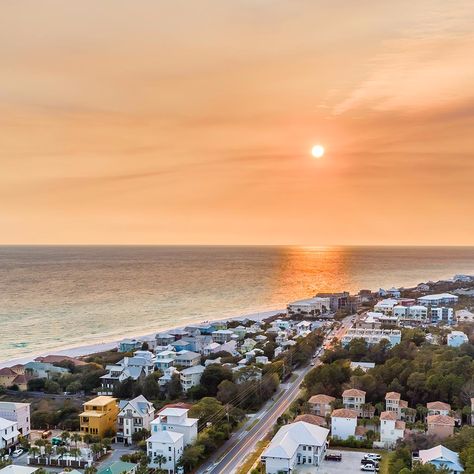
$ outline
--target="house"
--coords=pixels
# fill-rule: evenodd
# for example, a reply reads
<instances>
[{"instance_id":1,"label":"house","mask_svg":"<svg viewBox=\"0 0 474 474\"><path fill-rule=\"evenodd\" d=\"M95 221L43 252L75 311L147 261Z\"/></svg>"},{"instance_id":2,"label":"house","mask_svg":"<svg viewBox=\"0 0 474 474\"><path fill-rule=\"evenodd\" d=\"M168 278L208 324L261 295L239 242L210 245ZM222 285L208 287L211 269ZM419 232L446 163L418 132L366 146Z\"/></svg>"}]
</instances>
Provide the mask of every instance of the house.
<instances>
[{"instance_id":1,"label":"house","mask_svg":"<svg viewBox=\"0 0 474 474\"><path fill-rule=\"evenodd\" d=\"M437 468L447 468L453 474L459 474L465 471L464 470L460 461L459 456L456 452L452 451L441 445L439 445L429 449L419 451L419 460L421 464L431 464Z\"/></svg>"},{"instance_id":2,"label":"house","mask_svg":"<svg viewBox=\"0 0 474 474\"><path fill-rule=\"evenodd\" d=\"M184 367L190 367L195 366L200 364L201 360L201 355L198 353L186 350L178 352L175 357L174 361L174 365Z\"/></svg>"},{"instance_id":3,"label":"house","mask_svg":"<svg viewBox=\"0 0 474 474\"><path fill-rule=\"evenodd\" d=\"M342 338L341 342L343 346L347 345L354 339L364 339L367 345L374 345L379 343L384 339L389 342L391 347L395 346L401 342L401 330L379 329L366 329L350 328Z\"/></svg>"},{"instance_id":4,"label":"house","mask_svg":"<svg viewBox=\"0 0 474 474\"><path fill-rule=\"evenodd\" d=\"M383 297L389 296L395 298L400 298L401 294L400 290L394 287L391 288L387 290L380 288L378 292L379 295Z\"/></svg>"},{"instance_id":5,"label":"house","mask_svg":"<svg viewBox=\"0 0 474 474\"><path fill-rule=\"evenodd\" d=\"M61 367L54 366L53 364L35 361L31 361L24 365L24 371L25 375L36 378L49 378L53 374L60 374L58 375L69 373L68 369Z\"/></svg>"},{"instance_id":6,"label":"house","mask_svg":"<svg viewBox=\"0 0 474 474\"><path fill-rule=\"evenodd\" d=\"M361 369L363 372L367 372L369 370L375 367L375 363L367 362L351 362L350 365L351 370Z\"/></svg>"},{"instance_id":7,"label":"house","mask_svg":"<svg viewBox=\"0 0 474 474\"><path fill-rule=\"evenodd\" d=\"M253 366L245 367L247 366L239 366L232 369L235 374L234 378L236 383L241 384L239 383L244 383L250 381L258 381L262 379L262 371L260 368Z\"/></svg>"},{"instance_id":8,"label":"house","mask_svg":"<svg viewBox=\"0 0 474 474\"><path fill-rule=\"evenodd\" d=\"M275 339L275 343L278 345L283 345L288 339L288 333L285 331L279 331Z\"/></svg>"},{"instance_id":9,"label":"house","mask_svg":"<svg viewBox=\"0 0 474 474\"><path fill-rule=\"evenodd\" d=\"M79 359L65 355L57 355L51 354L53 355L39 356L33 360L40 362L48 363L53 364L61 363L65 362L70 363L76 367L86 366L88 363Z\"/></svg>"},{"instance_id":10,"label":"house","mask_svg":"<svg viewBox=\"0 0 474 474\"><path fill-rule=\"evenodd\" d=\"M387 392L385 398L385 407L387 412L391 412L395 413L397 420L405 419L405 413L408 408L408 402L401 399L400 393L396 392Z\"/></svg>"},{"instance_id":11,"label":"house","mask_svg":"<svg viewBox=\"0 0 474 474\"><path fill-rule=\"evenodd\" d=\"M247 328L241 325L237 326L238 327L233 328L233 332L238 336L239 340L243 340L248 331Z\"/></svg>"},{"instance_id":12,"label":"house","mask_svg":"<svg viewBox=\"0 0 474 474\"><path fill-rule=\"evenodd\" d=\"M170 367L174 365L175 359L177 354L175 351L169 350L165 350L156 354L156 360L155 364L157 369L164 371Z\"/></svg>"},{"instance_id":13,"label":"house","mask_svg":"<svg viewBox=\"0 0 474 474\"><path fill-rule=\"evenodd\" d=\"M116 461L98 471L97 474L134 474L137 469L137 464L121 461Z\"/></svg>"},{"instance_id":14,"label":"house","mask_svg":"<svg viewBox=\"0 0 474 474\"><path fill-rule=\"evenodd\" d=\"M382 313L385 315L392 315L393 309L393 308L400 303L397 299L388 298L380 301L374 306L374 311L377 312Z\"/></svg>"},{"instance_id":15,"label":"house","mask_svg":"<svg viewBox=\"0 0 474 474\"><path fill-rule=\"evenodd\" d=\"M265 365L269 363L269 360L267 356L260 355L255 357L255 361L257 364L261 364Z\"/></svg>"},{"instance_id":16,"label":"house","mask_svg":"<svg viewBox=\"0 0 474 474\"><path fill-rule=\"evenodd\" d=\"M297 335L307 335L312 329L312 323L308 321L302 321L296 324L296 329Z\"/></svg>"},{"instance_id":17,"label":"house","mask_svg":"<svg viewBox=\"0 0 474 474\"><path fill-rule=\"evenodd\" d=\"M341 408L343 409L337 409L332 411L331 416L331 436L334 438L338 438L342 440L345 440L352 436L355 436L355 433L357 425L357 412L351 409Z\"/></svg>"},{"instance_id":18,"label":"house","mask_svg":"<svg viewBox=\"0 0 474 474\"><path fill-rule=\"evenodd\" d=\"M147 400L144 396L140 395L132 400L121 400L119 403L119 410L117 422L117 440L122 441L127 444L132 444L132 434L138 432L143 429L150 431L151 421L154 419L155 411L153 404Z\"/></svg>"},{"instance_id":19,"label":"house","mask_svg":"<svg viewBox=\"0 0 474 474\"><path fill-rule=\"evenodd\" d=\"M222 330L217 330L212 332L212 340L217 343L221 344L230 341L234 333L232 330L226 329L220 329Z\"/></svg>"},{"instance_id":20,"label":"house","mask_svg":"<svg viewBox=\"0 0 474 474\"><path fill-rule=\"evenodd\" d=\"M166 350L166 349L171 343L175 341L175 337L171 335L166 333L164 334L156 334L155 338L156 344L156 350L159 351Z\"/></svg>"},{"instance_id":21,"label":"house","mask_svg":"<svg viewBox=\"0 0 474 474\"><path fill-rule=\"evenodd\" d=\"M15 379L17 378L19 374L9 367L5 367L0 369L0 386L3 387L7 388L13 386L14 384Z\"/></svg>"},{"instance_id":22,"label":"house","mask_svg":"<svg viewBox=\"0 0 474 474\"><path fill-rule=\"evenodd\" d=\"M89 434L96 435L100 437L104 437L111 432L115 432L119 410L117 399L110 396L99 396L83 404L84 410L79 416L80 420L80 430L82 434Z\"/></svg>"},{"instance_id":23,"label":"house","mask_svg":"<svg viewBox=\"0 0 474 474\"><path fill-rule=\"evenodd\" d=\"M173 366L171 366L164 370L164 372L163 376L159 378L158 382L161 387L163 387L167 385L172 379L174 375L176 375L180 376L180 372Z\"/></svg>"},{"instance_id":24,"label":"house","mask_svg":"<svg viewBox=\"0 0 474 474\"><path fill-rule=\"evenodd\" d=\"M469 340L467 335L461 331L451 331L451 332L447 337L447 345L451 347L458 347L465 343L467 343Z\"/></svg>"},{"instance_id":25,"label":"house","mask_svg":"<svg viewBox=\"0 0 474 474\"><path fill-rule=\"evenodd\" d=\"M161 430L159 431L152 431L151 435L147 440L147 454L150 461L149 462L148 466L152 468L159 468L170 474L174 474L176 471L177 465L182 455L184 448L184 436L182 433L170 431Z\"/></svg>"},{"instance_id":26,"label":"house","mask_svg":"<svg viewBox=\"0 0 474 474\"><path fill-rule=\"evenodd\" d=\"M4 418L0 418L0 450L7 449L17 444L18 442L18 437L20 434L18 430L18 425L16 421L11 421Z\"/></svg>"},{"instance_id":27,"label":"house","mask_svg":"<svg viewBox=\"0 0 474 474\"><path fill-rule=\"evenodd\" d=\"M289 304L287 308L287 314L290 316L298 315L313 316L317 316L326 313L330 310L330 298L326 297L314 297L312 298L295 301Z\"/></svg>"},{"instance_id":28,"label":"house","mask_svg":"<svg viewBox=\"0 0 474 474\"><path fill-rule=\"evenodd\" d=\"M151 422L151 430L152 436L156 433L163 431L178 433L182 434L184 436L183 440L184 446L191 444L197 437L198 418L188 418L189 408L180 408L165 406L158 414L157 418Z\"/></svg>"},{"instance_id":29,"label":"house","mask_svg":"<svg viewBox=\"0 0 474 474\"><path fill-rule=\"evenodd\" d=\"M174 341L170 344L171 350L176 350L174 351L178 352L186 350L191 350L191 347L192 343L187 340L183 338L176 341Z\"/></svg>"},{"instance_id":30,"label":"house","mask_svg":"<svg viewBox=\"0 0 474 474\"><path fill-rule=\"evenodd\" d=\"M302 421L298 421L281 427L270 443L261 455L261 460L265 467L266 474L278 474L282 472L293 472L296 466L319 466L324 457L327 445L328 429Z\"/></svg>"},{"instance_id":31,"label":"house","mask_svg":"<svg viewBox=\"0 0 474 474\"><path fill-rule=\"evenodd\" d=\"M332 412L332 408L331 404L336 400L334 397L328 395L322 394L318 394L311 397L308 401L309 406L312 413L319 416L324 417Z\"/></svg>"},{"instance_id":32,"label":"house","mask_svg":"<svg viewBox=\"0 0 474 474\"><path fill-rule=\"evenodd\" d=\"M427 423L428 427L427 432L428 435L432 435L439 439L443 439L453 435L454 430L455 422L454 418L444 415L427 415Z\"/></svg>"},{"instance_id":33,"label":"house","mask_svg":"<svg viewBox=\"0 0 474 474\"><path fill-rule=\"evenodd\" d=\"M208 356L215 353L220 352L221 344L215 342L211 342L203 348L202 353L204 356Z\"/></svg>"},{"instance_id":34,"label":"house","mask_svg":"<svg viewBox=\"0 0 474 474\"><path fill-rule=\"evenodd\" d=\"M101 389L99 393L101 395L112 395L117 385L129 379L136 380L142 379L153 372L155 367L155 362L154 355L148 351L136 351L133 357L125 357L116 364L106 366L108 373L100 377L101 379Z\"/></svg>"},{"instance_id":35,"label":"house","mask_svg":"<svg viewBox=\"0 0 474 474\"><path fill-rule=\"evenodd\" d=\"M392 448L396 443L398 439L403 439L405 430L405 422L397 419L397 414L392 411L383 411L380 416L380 440L386 448Z\"/></svg>"},{"instance_id":36,"label":"house","mask_svg":"<svg viewBox=\"0 0 474 474\"><path fill-rule=\"evenodd\" d=\"M243 352L247 352L252 350L257 344L257 343L254 339L248 338L247 339L246 338L241 346L241 351Z\"/></svg>"},{"instance_id":37,"label":"house","mask_svg":"<svg viewBox=\"0 0 474 474\"><path fill-rule=\"evenodd\" d=\"M29 437L31 429L30 426L30 403L18 403L14 402L0 401L0 417L13 422L17 422L17 428L20 435L24 437Z\"/></svg>"},{"instance_id":38,"label":"house","mask_svg":"<svg viewBox=\"0 0 474 474\"><path fill-rule=\"evenodd\" d=\"M355 389L348 389L343 392L342 396L344 408L348 409L353 410L357 413L357 416L361 417L365 403L365 398L366 392L361 390Z\"/></svg>"},{"instance_id":39,"label":"house","mask_svg":"<svg viewBox=\"0 0 474 474\"><path fill-rule=\"evenodd\" d=\"M417 284L416 291L421 292L426 292L430 290L430 286L428 284L424 283Z\"/></svg>"},{"instance_id":40,"label":"house","mask_svg":"<svg viewBox=\"0 0 474 474\"><path fill-rule=\"evenodd\" d=\"M138 340L134 339L125 339L121 341L120 340L118 347L118 352L125 353L132 352L141 348L142 346L142 342Z\"/></svg>"},{"instance_id":41,"label":"house","mask_svg":"<svg viewBox=\"0 0 474 474\"><path fill-rule=\"evenodd\" d=\"M190 335L188 331L184 329L177 328L168 331L168 334L174 337L174 340L178 340L182 338Z\"/></svg>"},{"instance_id":42,"label":"house","mask_svg":"<svg viewBox=\"0 0 474 474\"><path fill-rule=\"evenodd\" d=\"M428 322L428 307L421 305L406 306L398 305L393 308L393 317L397 317L400 324L419 325Z\"/></svg>"},{"instance_id":43,"label":"house","mask_svg":"<svg viewBox=\"0 0 474 474\"><path fill-rule=\"evenodd\" d=\"M451 406L450 404L439 401L434 401L436 402L431 402L427 403L428 415L443 415L448 416L451 411Z\"/></svg>"},{"instance_id":44,"label":"house","mask_svg":"<svg viewBox=\"0 0 474 474\"><path fill-rule=\"evenodd\" d=\"M327 427L327 422L325 418L321 416L310 414L301 414L303 415L299 415L295 418L294 422L302 421L315 425L323 427Z\"/></svg>"},{"instance_id":45,"label":"house","mask_svg":"<svg viewBox=\"0 0 474 474\"><path fill-rule=\"evenodd\" d=\"M417 298L417 302L423 305L431 306L435 306L452 305L456 304L459 298L458 296L447 293L443 293L441 294L437 294L422 296Z\"/></svg>"},{"instance_id":46,"label":"house","mask_svg":"<svg viewBox=\"0 0 474 474\"><path fill-rule=\"evenodd\" d=\"M474 321L474 313L468 310L464 309L455 312L455 316L458 323L473 323Z\"/></svg>"},{"instance_id":47,"label":"house","mask_svg":"<svg viewBox=\"0 0 474 474\"><path fill-rule=\"evenodd\" d=\"M201 376L205 369L205 367L201 365L197 365L180 370L180 378L183 391L187 392L191 388L195 386L200 384Z\"/></svg>"}]
</instances>

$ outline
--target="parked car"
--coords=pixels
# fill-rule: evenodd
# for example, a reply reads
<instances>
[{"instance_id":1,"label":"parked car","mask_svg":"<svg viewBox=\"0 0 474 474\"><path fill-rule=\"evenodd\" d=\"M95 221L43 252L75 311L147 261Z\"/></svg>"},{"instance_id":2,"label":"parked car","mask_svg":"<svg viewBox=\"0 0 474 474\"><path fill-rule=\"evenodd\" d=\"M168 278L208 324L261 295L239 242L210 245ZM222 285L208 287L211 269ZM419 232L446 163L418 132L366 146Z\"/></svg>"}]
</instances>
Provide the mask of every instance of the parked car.
<instances>
[{"instance_id":1,"label":"parked car","mask_svg":"<svg viewBox=\"0 0 474 474\"><path fill-rule=\"evenodd\" d=\"M41 437L42 439L46 439L53 434L52 433L50 430L46 430L42 432Z\"/></svg>"},{"instance_id":2,"label":"parked car","mask_svg":"<svg viewBox=\"0 0 474 474\"><path fill-rule=\"evenodd\" d=\"M370 464L378 468L379 466L379 462L377 460L369 458L364 458L361 460L361 464Z\"/></svg>"},{"instance_id":3,"label":"parked car","mask_svg":"<svg viewBox=\"0 0 474 474\"><path fill-rule=\"evenodd\" d=\"M341 461L342 459L342 454L340 453L326 453L325 458L325 460L334 461Z\"/></svg>"},{"instance_id":4,"label":"parked car","mask_svg":"<svg viewBox=\"0 0 474 474\"><path fill-rule=\"evenodd\" d=\"M54 446L64 446L66 444L65 441L61 440L63 439L58 437L53 437L51 440L51 444Z\"/></svg>"},{"instance_id":5,"label":"parked car","mask_svg":"<svg viewBox=\"0 0 474 474\"><path fill-rule=\"evenodd\" d=\"M370 459L374 459L378 461L382 460L381 459L381 455L374 453L366 453L364 456L364 458Z\"/></svg>"},{"instance_id":6,"label":"parked car","mask_svg":"<svg viewBox=\"0 0 474 474\"><path fill-rule=\"evenodd\" d=\"M22 450L24 449L18 448L14 450L11 455L15 458L21 456L23 453L24 451Z\"/></svg>"},{"instance_id":7,"label":"parked car","mask_svg":"<svg viewBox=\"0 0 474 474\"><path fill-rule=\"evenodd\" d=\"M361 471L370 472L376 472L376 467L371 464L365 464L361 466Z\"/></svg>"}]
</instances>

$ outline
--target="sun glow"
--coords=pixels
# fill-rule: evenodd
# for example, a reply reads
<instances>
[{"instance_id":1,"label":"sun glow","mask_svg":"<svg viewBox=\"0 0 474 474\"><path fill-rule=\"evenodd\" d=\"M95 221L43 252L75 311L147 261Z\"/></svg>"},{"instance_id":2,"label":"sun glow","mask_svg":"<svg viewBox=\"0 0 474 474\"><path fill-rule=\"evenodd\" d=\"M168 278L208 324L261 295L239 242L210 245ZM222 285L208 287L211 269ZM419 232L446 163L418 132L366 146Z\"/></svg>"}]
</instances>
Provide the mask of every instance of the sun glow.
<instances>
[{"instance_id":1,"label":"sun glow","mask_svg":"<svg viewBox=\"0 0 474 474\"><path fill-rule=\"evenodd\" d=\"M314 145L311 150L311 155L315 158L320 158L324 156L325 150L323 146L319 144L318 145Z\"/></svg>"}]
</instances>

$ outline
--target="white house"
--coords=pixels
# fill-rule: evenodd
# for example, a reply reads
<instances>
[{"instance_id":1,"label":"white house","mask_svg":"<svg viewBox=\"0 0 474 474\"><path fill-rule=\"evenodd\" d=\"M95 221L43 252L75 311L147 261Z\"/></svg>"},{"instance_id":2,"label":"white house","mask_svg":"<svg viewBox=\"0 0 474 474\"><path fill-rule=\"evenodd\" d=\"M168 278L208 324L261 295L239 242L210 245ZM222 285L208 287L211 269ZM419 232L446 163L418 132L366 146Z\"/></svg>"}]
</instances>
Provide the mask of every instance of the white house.
<instances>
[{"instance_id":1,"label":"white house","mask_svg":"<svg viewBox=\"0 0 474 474\"><path fill-rule=\"evenodd\" d=\"M230 341L232 336L235 333L231 330L225 329L220 329L222 330L217 330L212 332L212 340L220 344Z\"/></svg>"},{"instance_id":2,"label":"white house","mask_svg":"<svg viewBox=\"0 0 474 474\"><path fill-rule=\"evenodd\" d=\"M388 341L392 347L400 343L401 341L401 330L370 329L354 328L350 328L342 338L341 342L344 346L349 344L353 339L358 339L362 338L368 345L372 345L377 344L384 339Z\"/></svg>"},{"instance_id":3,"label":"white house","mask_svg":"<svg viewBox=\"0 0 474 474\"><path fill-rule=\"evenodd\" d=\"M467 322L465 323L470 323L474 322L474 313L468 310L464 309L455 312L456 319L458 323Z\"/></svg>"},{"instance_id":4,"label":"white house","mask_svg":"<svg viewBox=\"0 0 474 474\"><path fill-rule=\"evenodd\" d=\"M435 306L452 305L456 304L459 298L458 296L447 293L440 294L436 294L423 296L417 299L418 303L429 306Z\"/></svg>"},{"instance_id":5,"label":"white house","mask_svg":"<svg viewBox=\"0 0 474 474\"><path fill-rule=\"evenodd\" d=\"M459 456L456 452L452 451L441 445L439 445L430 449L424 450L419 450L419 460L421 464L431 464L437 468L444 467L450 470L451 474L459 474L465 471L464 470L459 459Z\"/></svg>"},{"instance_id":6,"label":"white house","mask_svg":"<svg viewBox=\"0 0 474 474\"><path fill-rule=\"evenodd\" d=\"M182 455L184 448L184 435L180 433L171 431L163 431L153 431L151 435L147 440L147 454L150 461L148 467L164 469L167 473L172 474L176 473L176 466Z\"/></svg>"},{"instance_id":7,"label":"white house","mask_svg":"<svg viewBox=\"0 0 474 474\"><path fill-rule=\"evenodd\" d=\"M189 409L185 408L165 407L158 414L157 418L151 422L151 431L152 435L160 431L167 431L177 433L181 433L184 437L183 441L185 446L191 444L197 436L198 419L192 418L188 418Z\"/></svg>"},{"instance_id":8,"label":"white house","mask_svg":"<svg viewBox=\"0 0 474 474\"><path fill-rule=\"evenodd\" d=\"M398 439L403 439L405 430L405 422L397 419L397 414L392 411L383 411L380 416L380 440L386 448L392 448L396 443Z\"/></svg>"},{"instance_id":9,"label":"white house","mask_svg":"<svg viewBox=\"0 0 474 474\"><path fill-rule=\"evenodd\" d=\"M400 393L396 392L387 392L385 398L386 411L395 413L397 419L403 419L403 409L408 407L408 402L401 399Z\"/></svg>"},{"instance_id":10,"label":"white house","mask_svg":"<svg viewBox=\"0 0 474 474\"><path fill-rule=\"evenodd\" d=\"M151 421L154 419L155 411L153 404L147 400L144 396L140 395L132 400L121 400L119 403L119 412L117 420L117 438L128 444L132 444L132 434L138 432L143 429L150 431L151 425Z\"/></svg>"},{"instance_id":11,"label":"white house","mask_svg":"<svg viewBox=\"0 0 474 474\"><path fill-rule=\"evenodd\" d=\"M408 306L398 305L393 308L393 316L397 317L400 322L419 323L425 323L428 319L428 308L422 305L418 305Z\"/></svg>"},{"instance_id":12,"label":"white house","mask_svg":"<svg viewBox=\"0 0 474 474\"><path fill-rule=\"evenodd\" d=\"M337 409L332 411L331 416L331 436L334 438L338 438L342 440L345 440L352 436L355 436L355 433L357 425L357 412L353 410L344 408L342 409Z\"/></svg>"},{"instance_id":13,"label":"white house","mask_svg":"<svg viewBox=\"0 0 474 474\"><path fill-rule=\"evenodd\" d=\"M451 405L447 403L439 401L433 401L435 402L430 402L426 404L428 411L427 415L440 415L449 416L449 415L451 411Z\"/></svg>"},{"instance_id":14,"label":"white house","mask_svg":"<svg viewBox=\"0 0 474 474\"><path fill-rule=\"evenodd\" d=\"M367 372L369 370L374 368L375 367L375 363L371 362L351 362L350 365L351 370L361 369L363 372Z\"/></svg>"},{"instance_id":15,"label":"white house","mask_svg":"<svg viewBox=\"0 0 474 474\"><path fill-rule=\"evenodd\" d=\"M261 356L256 356L255 361L258 364L262 364L264 365L269 363L268 357L267 356L259 355Z\"/></svg>"},{"instance_id":16,"label":"white house","mask_svg":"<svg viewBox=\"0 0 474 474\"><path fill-rule=\"evenodd\" d=\"M10 402L4 401L6 402L0 402L0 417L10 421L16 422L18 431L20 435L25 437L29 437L31 429L30 426L30 403L22 403Z\"/></svg>"},{"instance_id":17,"label":"white house","mask_svg":"<svg viewBox=\"0 0 474 474\"><path fill-rule=\"evenodd\" d=\"M172 379L174 375L180 375L180 372L173 366L171 366L164 370L164 374L163 376L159 378L158 382L160 386L164 386L169 383Z\"/></svg>"},{"instance_id":18,"label":"white house","mask_svg":"<svg viewBox=\"0 0 474 474\"><path fill-rule=\"evenodd\" d=\"M447 337L447 345L451 347L458 347L465 343L467 343L469 340L467 335L461 331L452 331Z\"/></svg>"},{"instance_id":19,"label":"white house","mask_svg":"<svg viewBox=\"0 0 474 474\"><path fill-rule=\"evenodd\" d=\"M0 418L0 449L4 449L9 448L14 445L18 443L18 438L19 434L17 422L8 420L4 418Z\"/></svg>"},{"instance_id":20,"label":"white house","mask_svg":"<svg viewBox=\"0 0 474 474\"><path fill-rule=\"evenodd\" d=\"M268 474L278 474L283 472L287 473L292 472L295 466L319 466L323 458L326 450L329 431L325 428L302 421L298 421L284 426L279 430L261 456L262 463L265 464L265 472Z\"/></svg>"},{"instance_id":21,"label":"white house","mask_svg":"<svg viewBox=\"0 0 474 474\"><path fill-rule=\"evenodd\" d=\"M379 301L374 307L374 311L377 312L382 313L385 315L392 315L393 309L393 308L400 303L397 299L390 298Z\"/></svg>"},{"instance_id":22,"label":"white house","mask_svg":"<svg viewBox=\"0 0 474 474\"><path fill-rule=\"evenodd\" d=\"M163 371L170 367L174 365L174 362L177 354L176 351L170 350L165 350L156 354L156 368L161 370Z\"/></svg>"},{"instance_id":23,"label":"white house","mask_svg":"<svg viewBox=\"0 0 474 474\"><path fill-rule=\"evenodd\" d=\"M189 367L180 371L180 378L182 387L185 392L194 386L199 385L201 378L202 374L206 368L200 364L196 366Z\"/></svg>"},{"instance_id":24,"label":"white house","mask_svg":"<svg viewBox=\"0 0 474 474\"><path fill-rule=\"evenodd\" d=\"M288 315L302 314L309 315L313 315L324 314L330 310L330 298L326 297L314 297L312 298L300 300L293 302L288 305L287 310Z\"/></svg>"},{"instance_id":25,"label":"white house","mask_svg":"<svg viewBox=\"0 0 474 474\"><path fill-rule=\"evenodd\" d=\"M394 287L390 288L391 289L386 290L382 288L379 289L379 295L383 297L388 296L395 298L400 298L401 294L400 290Z\"/></svg>"}]
</instances>

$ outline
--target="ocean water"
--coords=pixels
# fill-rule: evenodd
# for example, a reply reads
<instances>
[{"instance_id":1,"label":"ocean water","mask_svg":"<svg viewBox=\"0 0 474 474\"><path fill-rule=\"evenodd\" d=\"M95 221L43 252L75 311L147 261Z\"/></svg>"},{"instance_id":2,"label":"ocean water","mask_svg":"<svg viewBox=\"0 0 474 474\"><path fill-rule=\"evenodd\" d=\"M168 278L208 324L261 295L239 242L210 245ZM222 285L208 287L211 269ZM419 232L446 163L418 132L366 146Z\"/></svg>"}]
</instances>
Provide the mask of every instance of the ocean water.
<instances>
[{"instance_id":1,"label":"ocean water","mask_svg":"<svg viewBox=\"0 0 474 474\"><path fill-rule=\"evenodd\" d=\"M0 361L54 350L115 340L188 323L284 308L289 301L310 296L319 291L349 290L355 292L362 288L375 289L381 287L414 285L418 282L452 277L456 273L474 273L474 248L346 247L186 247L134 246L5 246L0 248Z\"/></svg>"}]
</instances>

